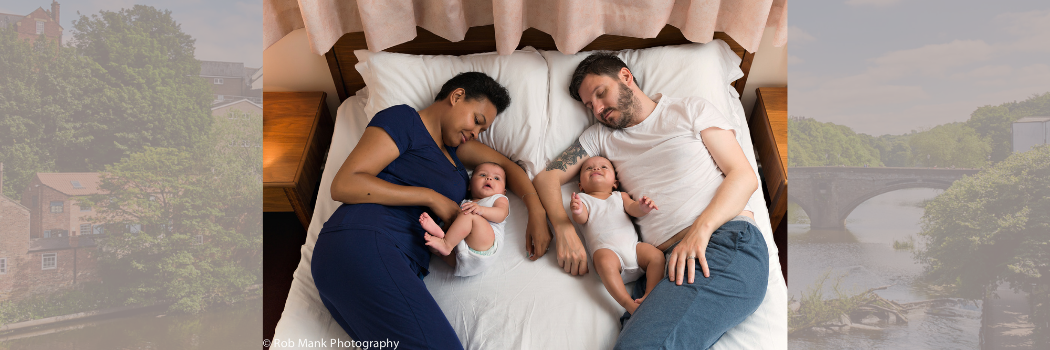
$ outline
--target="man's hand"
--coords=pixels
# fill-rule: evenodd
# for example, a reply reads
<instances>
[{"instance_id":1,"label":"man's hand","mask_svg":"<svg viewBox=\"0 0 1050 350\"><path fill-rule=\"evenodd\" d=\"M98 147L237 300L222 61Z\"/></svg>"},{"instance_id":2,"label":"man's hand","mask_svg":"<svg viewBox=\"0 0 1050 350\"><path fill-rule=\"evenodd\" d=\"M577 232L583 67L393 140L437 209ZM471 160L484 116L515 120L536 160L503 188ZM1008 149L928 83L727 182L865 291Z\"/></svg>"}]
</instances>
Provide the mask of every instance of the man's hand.
<instances>
[{"instance_id":1,"label":"man's hand","mask_svg":"<svg viewBox=\"0 0 1050 350\"><path fill-rule=\"evenodd\" d=\"M556 235L557 239L557 252L558 262L565 272L575 275L582 276L588 272L587 261L587 253L573 226L570 224L563 228L561 234Z\"/></svg>"},{"instance_id":2,"label":"man's hand","mask_svg":"<svg viewBox=\"0 0 1050 350\"><path fill-rule=\"evenodd\" d=\"M692 284L695 280L695 265L698 260L701 265L701 268L704 278L710 277L709 269L705 254L710 238L713 232L704 233L703 230L694 225L685 235L680 242L673 250L669 256L667 261L668 265L668 274L670 282L676 282L677 285L681 285L685 282Z\"/></svg>"}]
</instances>

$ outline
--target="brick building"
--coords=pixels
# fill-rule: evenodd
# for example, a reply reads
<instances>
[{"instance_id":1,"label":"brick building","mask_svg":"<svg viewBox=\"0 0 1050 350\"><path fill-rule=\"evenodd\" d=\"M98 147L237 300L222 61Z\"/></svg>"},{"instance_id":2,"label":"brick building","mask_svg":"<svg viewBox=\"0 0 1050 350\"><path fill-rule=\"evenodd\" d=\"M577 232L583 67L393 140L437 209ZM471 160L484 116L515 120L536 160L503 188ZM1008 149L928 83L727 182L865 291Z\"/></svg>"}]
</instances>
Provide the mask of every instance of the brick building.
<instances>
[{"instance_id":1,"label":"brick building","mask_svg":"<svg viewBox=\"0 0 1050 350\"><path fill-rule=\"evenodd\" d=\"M212 86L214 101L213 105L218 105L242 99L247 99L261 106L262 100L262 91L261 86L262 72L261 68L254 68L244 67L244 63L210 61L201 61L201 72L199 76Z\"/></svg>"},{"instance_id":2,"label":"brick building","mask_svg":"<svg viewBox=\"0 0 1050 350\"><path fill-rule=\"evenodd\" d=\"M56 40L61 43L64 30L60 24L60 4L53 0L50 11L39 7L28 15L21 15L0 13L0 29L17 31L19 40L25 39L33 41L41 35Z\"/></svg>"},{"instance_id":3,"label":"brick building","mask_svg":"<svg viewBox=\"0 0 1050 350\"><path fill-rule=\"evenodd\" d=\"M97 251L95 239L101 230L82 236L80 232L67 228L80 227L83 218L90 215L90 207L85 209L75 205L75 198L51 187L57 181L73 178L82 180L97 192L97 174L94 174L95 183L90 182L92 173L77 173L73 174L38 174L24 193L22 204L0 194L0 284L0 301L17 300L36 295L44 295L74 286L79 283L98 280L97 267ZM0 185L2 185L3 167L0 162ZM33 235L34 222L39 232L37 236ZM60 212L51 212L59 209L58 203L62 203ZM42 199L47 201L47 205L40 205Z\"/></svg>"}]
</instances>

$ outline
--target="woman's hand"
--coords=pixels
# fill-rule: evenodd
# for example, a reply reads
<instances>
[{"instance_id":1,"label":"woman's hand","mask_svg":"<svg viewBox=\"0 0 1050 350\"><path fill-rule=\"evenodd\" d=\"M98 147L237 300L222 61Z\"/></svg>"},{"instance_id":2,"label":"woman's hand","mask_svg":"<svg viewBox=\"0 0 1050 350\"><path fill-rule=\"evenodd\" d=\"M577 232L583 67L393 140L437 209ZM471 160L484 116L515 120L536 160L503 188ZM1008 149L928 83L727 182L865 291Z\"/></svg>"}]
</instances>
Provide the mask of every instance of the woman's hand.
<instances>
[{"instance_id":1,"label":"woman's hand","mask_svg":"<svg viewBox=\"0 0 1050 350\"><path fill-rule=\"evenodd\" d=\"M460 206L455 203L455 202L440 194L432 191L431 205L428 206L443 222L446 227L452 222L455 217L460 211Z\"/></svg>"},{"instance_id":2,"label":"woman's hand","mask_svg":"<svg viewBox=\"0 0 1050 350\"><path fill-rule=\"evenodd\" d=\"M694 283L695 268L695 264L697 260L699 261L705 278L710 276L708 265L705 257L705 253L711 236L713 232L706 232L694 225L684 236L680 242L673 250L668 258L668 275L671 282L676 282L677 285L682 285L683 281L688 277L688 283Z\"/></svg>"},{"instance_id":3,"label":"woman's hand","mask_svg":"<svg viewBox=\"0 0 1050 350\"><path fill-rule=\"evenodd\" d=\"M546 214L540 210L533 210L528 213L529 217L526 230L526 249L530 259L534 261L540 258L547 252L551 239L551 234L548 228Z\"/></svg>"}]
</instances>

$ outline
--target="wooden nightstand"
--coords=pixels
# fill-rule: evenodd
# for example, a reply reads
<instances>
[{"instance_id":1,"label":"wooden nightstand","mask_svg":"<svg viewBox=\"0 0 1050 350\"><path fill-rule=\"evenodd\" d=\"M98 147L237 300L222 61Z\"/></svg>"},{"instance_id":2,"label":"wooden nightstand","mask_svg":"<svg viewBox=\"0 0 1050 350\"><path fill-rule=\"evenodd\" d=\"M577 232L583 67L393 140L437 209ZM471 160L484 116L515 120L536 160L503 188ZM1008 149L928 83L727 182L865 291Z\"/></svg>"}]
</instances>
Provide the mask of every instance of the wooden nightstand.
<instances>
[{"instance_id":1,"label":"wooden nightstand","mask_svg":"<svg viewBox=\"0 0 1050 350\"><path fill-rule=\"evenodd\" d=\"M781 264L786 276L786 239L787 187L788 183L787 172L787 88L770 88L764 87L757 89L757 100L749 124L752 139L760 165L760 171L765 190L771 225L774 231L775 242L780 252Z\"/></svg>"},{"instance_id":2,"label":"wooden nightstand","mask_svg":"<svg viewBox=\"0 0 1050 350\"><path fill-rule=\"evenodd\" d=\"M326 103L326 92L265 92L263 104L263 151L264 163L263 176L264 212L295 212L304 228L308 228L313 212L315 195L321 176L326 154L331 142L334 124Z\"/></svg>"}]
</instances>

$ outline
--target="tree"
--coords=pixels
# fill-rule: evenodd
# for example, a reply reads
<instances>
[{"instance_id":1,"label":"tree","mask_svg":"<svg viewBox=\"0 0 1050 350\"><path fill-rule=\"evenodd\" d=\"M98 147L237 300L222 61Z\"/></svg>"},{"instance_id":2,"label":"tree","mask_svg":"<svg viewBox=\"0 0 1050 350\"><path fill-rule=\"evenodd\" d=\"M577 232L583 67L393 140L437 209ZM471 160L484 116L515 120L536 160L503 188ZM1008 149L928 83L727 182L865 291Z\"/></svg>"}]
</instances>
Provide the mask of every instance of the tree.
<instances>
[{"instance_id":1,"label":"tree","mask_svg":"<svg viewBox=\"0 0 1050 350\"><path fill-rule=\"evenodd\" d=\"M1037 94L1024 101L1004 103L998 106L983 106L976 109L966 123L982 137L987 138L991 148L991 160L995 163L1006 158L1012 153L1012 123L1021 118L1029 116L1043 116L1050 115L1050 91L1041 95Z\"/></svg>"},{"instance_id":2,"label":"tree","mask_svg":"<svg viewBox=\"0 0 1050 350\"><path fill-rule=\"evenodd\" d=\"M912 158L912 163L918 166L933 167L943 167L978 168L984 167L987 163L987 158L991 148L973 129L963 123L951 123L938 126L926 131L920 132L910 137L909 142Z\"/></svg>"},{"instance_id":3,"label":"tree","mask_svg":"<svg viewBox=\"0 0 1050 350\"><path fill-rule=\"evenodd\" d=\"M208 85L199 78L200 64L193 56L193 39L182 32L168 12L137 4L134 8L113 12L106 11L74 21L72 46L65 47L43 37L32 43L18 39L13 31L0 29L0 161L5 163L4 195L17 199L34 174L38 172L77 172L98 171L149 146L189 150L207 137L212 119L209 104L211 97Z\"/></svg>"},{"instance_id":4,"label":"tree","mask_svg":"<svg viewBox=\"0 0 1050 350\"><path fill-rule=\"evenodd\" d=\"M925 266L926 277L933 282L954 286L961 297L980 299L1002 283L1009 283L1013 289L1029 293L1033 302L1033 319L1042 343L1049 344L1047 323L1050 319L1050 191L1050 147L1045 145L1027 152L1014 154L1002 162L973 176L964 177L926 205L920 235L927 243L916 255Z\"/></svg>"},{"instance_id":5,"label":"tree","mask_svg":"<svg viewBox=\"0 0 1050 350\"><path fill-rule=\"evenodd\" d=\"M84 120L91 125L90 133L94 140L91 147L70 150L80 162L58 167L98 170L146 147L169 148L187 150L200 143L210 130L210 87L199 77L200 63L194 57L194 39L183 32L167 10L158 10L150 6L136 5L129 9L123 9L116 12L102 11L89 17L82 16L74 22L71 44L80 54L93 60L101 69L98 77L103 88L91 99Z\"/></svg>"},{"instance_id":6,"label":"tree","mask_svg":"<svg viewBox=\"0 0 1050 350\"><path fill-rule=\"evenodd\" d=\"M869 137L869 144L879 152L881 162L888 167L906 167L915 166L912 162L911 149L909 141L914 132L909 134L899 135L883 135L876 137ZM859 134L862 136L868 136L864 134Z\"/></svg>"},{"instance_id":7,"label":"tree","mask_svg":"<svg viewBox=\"0 0 1050 350\"><path fill-rule=\"evenodd\" d=\"M93 76L99 72L98 66L89 59L78 56L73 49L59 46L56 42L42 37L32 43L27 40L18 40L16 32L7 30L0 30L0 162L5 163L3 193L10 198L19 199L22 191L35 173L54 171L69 158L70 150L88 147L92 137L84 131L91 126L83 120L84 107L91 95L99 91L98 82Z\"/></svg>"},{"instance_id":8,"label":"tree","mask_svg":"<svg viewBox=\"0 0 1050 350\"><path fill-rule=\"evenodd\" d=\"M804 166L882 166L878 152L867 142L848 127L831 123L823 123L810 119L789 119L788 129L790 144L788 161L789 167Z\"/></svg>"},{"instance_id":9,"label":"tree","mask_svg":"<svg viewBox=\"0 0 1050 350\"><path fill-rule=\"evenodd\" d=\"M214 303L231 303L245 298L248 287L261 281L261 189L258 185L260 178L252 173L252 168L261 166L261 152L244 157L216 151L222 146L210 143L191 151L150 147L106 168L99 187L104 193L91 196L85 201L97 210L91 221L106 224L106 234L100 238L100 268L104 283L122 295L129 304L171 301L173 310L193 313L201 311ZM213 134L208 139L219 139Z\"/></svg>"}]
</instances>

